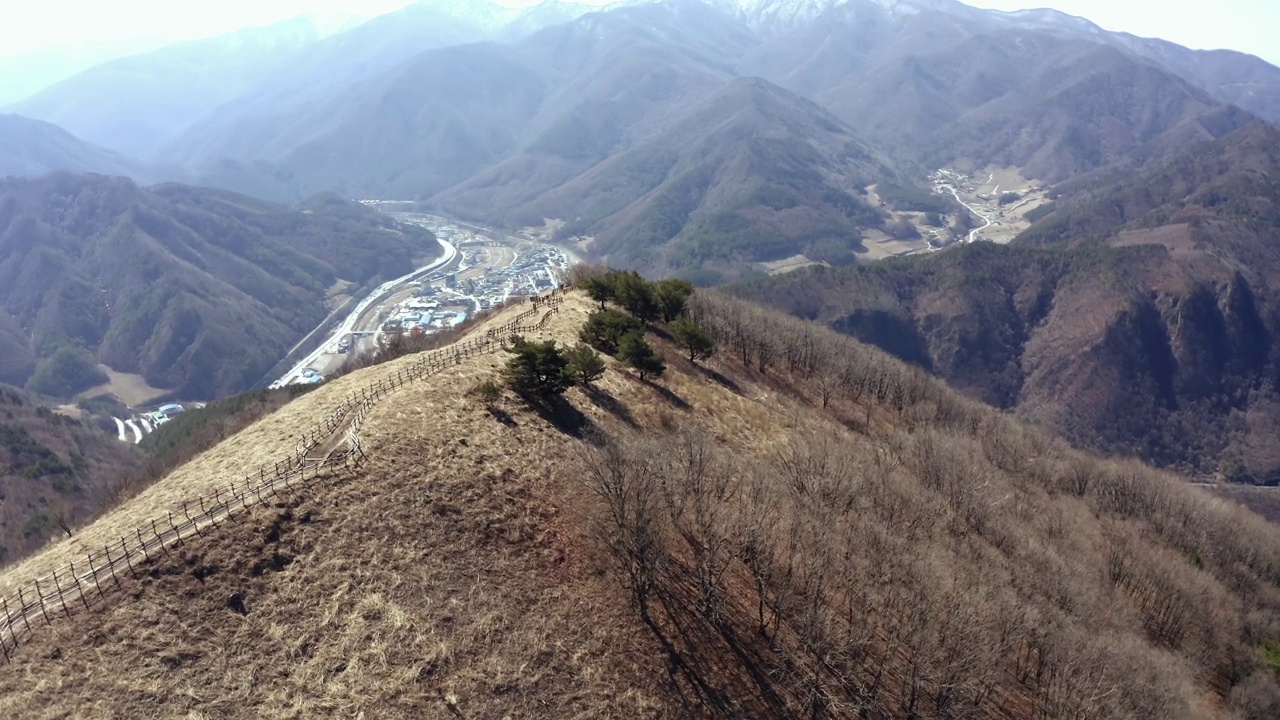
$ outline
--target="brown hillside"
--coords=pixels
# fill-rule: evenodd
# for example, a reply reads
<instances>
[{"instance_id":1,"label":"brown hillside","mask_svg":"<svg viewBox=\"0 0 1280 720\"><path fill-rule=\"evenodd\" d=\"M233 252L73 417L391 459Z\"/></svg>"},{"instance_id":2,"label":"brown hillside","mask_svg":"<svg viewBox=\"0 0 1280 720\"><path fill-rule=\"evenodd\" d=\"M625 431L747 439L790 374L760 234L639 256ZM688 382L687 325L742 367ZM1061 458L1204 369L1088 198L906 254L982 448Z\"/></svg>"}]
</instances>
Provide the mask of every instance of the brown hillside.
<instances>
[{"instance_id":1,"label":"brown hillside","mask_svg":"<svg viewBox=\"0 0 1280 720\"><path fill-rule=\"evenodd\" d=\"M84 421L54 412L23 391L0 384L0 565L12 562L42 547L51 537L64 537L64 527L71 529L87 524L102 508L127 496L135 484L151 474L147 459L131 445L120 442Z\"/></svg>"},{"instance_id":2,"label":"brown hillside","mask_svg":"<svg viewBox=\"0 0 1280 720\"><path fill-rule=\"evenodd\" d=\"M1274 486L1280 482L1280 457L1272 450L1280 421L1280 294L1274 281L1280 272L1280 254L1274 241L1280 225L1280 130L1257 123L1140 172L1123 173L1064 191L1045 216L1007 247L979 242L924 256L842 268L811 268L742 285L740 295L826 324L928 369L970 396L1043 424L1077 445L1116 455L1129 456L1198 476Z\"/></svg>"},{"instance_id":3,"label":"brown hillside","mask_svg":"<svg viewBox=\"0 0 1280 720\"><path fill-rule=\"evenodd\" d=\"M665 376L648 384L613 363L594 391L570 390L561 406L538 414L508 394L488 408L467 391L497 374L503 355L480 355L402 387L372 407L360 429L366 462L271 500L163 554L119 585L33 630L0 671L0 714L6 717L777 717L1261 717L1280 692L1258 649L1280 638L1280 532L1236 507L1145 467L1104 463L1073 452L855 341L735 301L704 294L693 313L720 336L720 355L695 367L653 332L671 364ZM290 453L299 427L310 427L356 389L405 370L409 356L332 381L239 433L72 540L87 547L206 489L223 477ZM593 304L572 293L537 336L572 342ZM64 542L3 575L6 589L57 567L77 552ZM474 337L526 310L517 306L476 329Z\"/></svg>"}]
</instances>

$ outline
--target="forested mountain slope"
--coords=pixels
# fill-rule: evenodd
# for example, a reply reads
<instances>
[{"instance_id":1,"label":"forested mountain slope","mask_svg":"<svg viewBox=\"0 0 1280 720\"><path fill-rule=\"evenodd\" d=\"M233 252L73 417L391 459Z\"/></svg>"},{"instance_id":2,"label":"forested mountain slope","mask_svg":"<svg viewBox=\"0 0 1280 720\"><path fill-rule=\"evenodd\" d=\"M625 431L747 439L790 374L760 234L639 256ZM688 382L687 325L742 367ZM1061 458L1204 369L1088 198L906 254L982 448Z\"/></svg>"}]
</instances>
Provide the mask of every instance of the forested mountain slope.
<instances>
[{"instance_id":1,"label":"forested mountain slope","mask_svg":"<svg viewBox=\"0 0 1280 720\"><path fill-rule=\"evenodd\" d=\"M1280 481L1280 459L1274 452L1280 382L1280 300L1274 288L1280 261L1273 239L1280 228L1280 130L1257 123L1186 156L1140 174L1115 176L1060 197L1053 211L1009 247L978 245L880 265L800 272L743 287L740 292L872 342L929 369L977 398L1040 420L1076 442L1114 452L1133 453L1158 463L1255 482Z\"/></svg>"},{"instance_id":2,"label":"forested mountain slope","mask_svg":"<svg viewBox=\"0 0 1280 720\"><path fill-rule=\"evenodd\" d=\"M551 191L539 191L521 180L520 168L540 166L546 156L566 151L544 145L440 195L432 202L464 216L484 216L491 207L496 220L536 225L548 217L573 219L558 231L558 237L593 236L589 252L619 266L642 268L648 273L698 272L710 282L751 263L775 260L802 253L811 258L839 263L852 261L862 248L861 231L881 226L885 215L867 201L865 187L884 179L909 183L835 117L763 80L734 80L695 102L651 136L595 164ZM524 202L499 202L510 197ZM562 142L573 142L567 131Z\"/></svg>"},{"instance_id":3,"label":"forested mountain slope","mask_svg":"<svg viewBox=\"0 0 1280 720\"><path fill-rule=\"evenodd\" d=\"M657 323L647 338L666 356L667 372L644 380L612 358L591 386L533 403L507 390L481 394L484 381L501 381L505 353L480 353L392 390L361 417L363 461L339 477L301 482L150 558L94 602L33 629L0 675L0 710L43 719L72 704L103 714L180 713L197 706L210 716L355 713L404 718L437 715L965 718L1260 718L1274 712L1280 693L1270 658L1280 633L1280 530L1176 478L1133 463L1102 461L1069 449L1021 422L963 398L926 374L821 328L732 299L697 294L689 311L719 341L718 353L693 365ZM360 390L401 376L420 359L411 355L328 382L232 437L91 527L0 576L0 594L189 497L222 485L227 469L251 467L292 452L294 429L325 416ZM534 308L527 339L573 344L598 303L573 292L553 308ZM525 303L475 328L477 339L529 309Z\"/></svg>"},{"instance_id":4,"label":"forested mountain slope","mask_svg":"<svg viewBox=\"0 0 1280 720\"><path fill-rule=\"evenodd\" d=\"M288 348L325 317L326 292L339 278L360 284L377 277L392 277L412 269L414 259L438 255L439 247L429 232L404 226L360 205L332 196L318 196L295 208L272 205L227 192L176 185L140 188L127 179L88 175L56 174L41 178L0 182L0 333L0 341L17 349L0 370L10 382L28 382L37 392L66 397L97 383L99 361L121 372L138 373L155 387L171 390L188 399L208 398L247 388L280 359Z\"/></svg>"},{"instance_id":5,"label":"forested mountain slope","mask_svg":"<svg viewBox=\"0 0 1280 720\"><path fill-rule=\"evenodd\" d=\"M51 538L63 536L89 522L104 506L123 498L147 477L147 461L137 448L80 421L49 410L28 393L0 384L0 565L8 565L43 546Z\"/></svg>"},{"instance_id":6,"label":"forested mountain slope","mask_svg":"<svg viewBox=\"0 0 1280 720\"><path fill-rule=\"evenodd\" d=\"M16 115L0 114L0 178L37 176L59 170L74 172L92 172L113 175L125 175L145 178L153 174L136 163L114 152L92 145L49 123Z\"/></svg>"},{"instance_id":7,"label":"forested mountain slope","mask_svg":"<svg viewBox=\"0 0 1280 720\"><path fill-rule=\"evenodd\" d=\"M1223 135L1254 119L1223 102L1240 96L1214 67L1248 66L1254 89L1270 87L1272 75L1234 56L1200 56L1102 31L1086 22L1052 13L1000 14L949 2L731 3L670 0L605 9L509 41L454 45L434 34L421 39L422 52L376 70L377 61L354 63L360 82L287 80L230 104L168 150L194 168L202 182L287 201L327 188L349 196L420 200L433 209L512 229L552 222L560 238L595 238L578 249L588 256L661 274L676 270L705 282L735 278L758 262L796 256L833 262L847 261L881 218L840 206L874 182L921 184L927 171L941 165L1018 167L1024 177L1052 183ZM315 45L314 53L390 29L390 20L382 19ZM299 62L295 74L317 74L332 61ZM796 205L807 208L793 223L788 215Z\"/></svg>"}]
</instances>

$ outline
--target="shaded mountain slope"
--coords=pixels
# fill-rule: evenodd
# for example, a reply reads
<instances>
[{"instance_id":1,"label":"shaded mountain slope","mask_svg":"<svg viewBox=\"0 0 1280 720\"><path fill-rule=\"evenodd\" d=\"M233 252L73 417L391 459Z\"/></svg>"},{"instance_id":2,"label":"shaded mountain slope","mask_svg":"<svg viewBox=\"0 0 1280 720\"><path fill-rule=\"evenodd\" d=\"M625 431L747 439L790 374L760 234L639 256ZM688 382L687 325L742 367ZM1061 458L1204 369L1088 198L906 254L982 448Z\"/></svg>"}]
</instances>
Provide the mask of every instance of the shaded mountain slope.
<instances>
[{"instance_id":1,"label":"shaded mountain slope","mask_svg":"<svg viewBox=\"0 0 1280 720\"><path fill-rule=\"evenodd\" d=\"M289 195L331 185L350 195L422 199L430 206L504 227L540 226L546 217L568 221L560 237L594 236L586 253L659 274L670 269L697 273L706 280L735 275L750 263L806 253L835 263L852 261L863 228L879 226L881 216L862 202L863 187L884 179L910 183L847 127L815 105L758 79L734 79L725 61L754 42L747 29L699 2L652 4L584 17L577 22L543 31L513 46L479 44L431 51L413 58L381 81L298 116L259 146L260 164L224 163L210 170L209 182Z\"/></svg>"},{"instance_id":2,"label":"shaded mountain slope","mask_svg":"<svg viewBox=\"0 0 1280 720\"><path fill-rule=\"evenodd\" d=\"M0 384L0 565L9 564L43 546L50 539L88 523L103 507L126 496L132 487L146 477L146 460L136 448L88 424L50 411L29 394Z\"/></svg>"},{"instance_id":3,"label":"shaded mountain slope","mask_svg":"<svg viewBox=\"0 0 1280 720\"><path fill-rule=\"evenodd\" d=\"M860 229L881 225L881 214L863 199L865 187L876 181L901 177L841 123L817 107L761 80L736 80L720 88L678 115L654 135L614 154L552 190L503 212L498 219L534 224L547 217L572 219L559 232L561 237L594 236L588 251L615 264L641 268L650 273L694 269L735 271L746 263L773 260L803 252L813 257L848 263L859 249ZM493 199L509 187L485 187L486 181L502 182L505 165L432 200L455 213L476 214L496 204Z\"/></svg>"},{"instance_id":4,"label":"shaded mountain slope","mask_svg":"<svg viewBox=\"0 0 1280 720\"><path fill-rule=\"evenodd\" d=\"M310 18L298 18L266 27L249 29L211 38L176 44L143 54L111 60L59 82L12 107L13 111L54 123L91 142L131 156L169 162L174 159L154 155L158 149L214 107L241 94L291 64L300 49L320 39L321 31Z\"/></svg>"},{"instance_id":5,"label":"shaded mountain slope","mask_svg":"<svg viewBox=\"0 0 1280 720\"><path fill-rule=\"evenodd\" d=\"M260 189L272 197L299 197L326 187L356 197L409 198L427 195L453 185L514 149L521 122L538 108L546 88L541 78L491 45L477 45L427 52L379 81L360 87L355 98L341 96L290 119L265 126L251 164L225 160L205 170L204 180L215 185L246 187L238 176L263 177Z\"/></svg>"},{"instance_id":6,"label":"shaded mountain slope","mask_svg":"<svg viewBox=\"0 0 1280 720\"><path fill-rule=\"evenodd\" d=\"M284 351L325 317L325 291L339 278L358 283L408 272L414 259L439 252L430 233L401 226L373 211L337 198L317 198L295 210L224 192L168 184L145 190L124 179L58 174L36 180L13 180L0 184L0 304L19 326L27 354L40 359L31 377L43 377L48 366L60 368L45 391L64 397L93 384L93 362L100 361L119 371L141 374L151 384L195 400L246 388L282 357Z\"/></svg>"},{"instance_id":7,"label":"shaded mountain slope","mask_svg":"<svg viewBox=\"0 0 1280 720\"><path fill-rule=\"evenodd\" d=\"M16 115L0 115L0 178L39 176L53 171L92 172L110 175L123 175L145 180L153 174L143 169L140 165L118 154L83 141L55 125Z\"/></svg>"},{"instance_id":8,"label":"shaded mountain slope","mask_svg":"<svg viewBox=\"0 0 1280 720\"><path fill-rule=\"evenodd\" d=\"M1280 131L1260 124L1242 129L1162 167L1059 198L1058 208L1009 247L977 245L879 266L803 272L742 288L744 293L853 334L925 366L976 397L1045 422L1078 443L1110 451L1134 453L1155 462L1257 482L1280 481L1280 466L1267 438L1275 434L1280 350L1274 340L1280 327L1280 301L1274 285L1280 257L1271 239L1280 227Z\"/></svg>"},{"instance_id":9,"label":"shaded mountain slope","mask_svg":"<svg viewBox=\"0 0 1280 720\"><path fill-rule=\"evenodd\" d=\"M255 179L275 197L290 198L333 187L351 196L425 199L533 146L587 140L575 153L603 160L623 135L638 131L693 97L692 91L730 78L721 56L749 38L734 35L745 31L696 3L683 7L654 4L586 17L572 24L547 29L512 45L486 43L440 48L420 53L371 80L311 101L279 116L255 118L235 131L238 151L205 153L209 161L198 166L209 183L240 189ZM537 190L551 189L564 175L553 166L527 181ZM577 136L583 127L595 129L585 139Z\"/></svg>"},{"instance_id":10,"label":"shaded mountain slope","mask_svg":"<svg viewBox=\"0 0 1280 720\"><path fill-rule=\"evenodd\" d=\"M875 219L841 209L827 194L857 191L852 180L906 182L939 165L1019 167L1024 177L1053 183L1115 165L1160 161L1184 146L1223 135L1253 118L1224 104L1226 72L1200 66L1198 57L1106 32L1086 21L1052 12L993 13L950 2L715 3L675 0L613 8L534 32L511 42L438 47L410 56L413 41L424 47L491 35L504 17L453 13L458 4L423 3L315 45L316 59L232 103L170 148L194 167L203 183L288 201L330 187L350 196L420 200L436 210L511 229L562 221L561 237L596 237L582 252L629 266L693 273L702 282L734 277L753 262L799 254L826 262L845 262ZM784 97L747 78L759 76L817 104ZM430 34L409 32L431 13L444 13ZM1260 88L1270 82L1267 72L1249 64L1250 82ZM852 150L842 159L832 149L837 134ZM816 210L793 221L786 213L805 205ZM747 121L740 106L769 105ZM729 246L769 244L776 246L759 253ZM762 100L744 99L741 87L753 87ZM399 37L383 47L370 39ZM766 203L747 195L778 195ZM335 58L357 58L338 68ZM812 119L827 110L837 118Z\"/></svg>"},{"instance_id":11,"label":"shaded mountain slope","mask_svg":"<svg viewBox=\"0 0 1280 720\"><path fill-rule=\"evenodd\" d=\"M1212 94L1219 100L1236 106L1273 123L1280 123L1280 68L1252 55L1226 50L1193 50L1165 41L1134 37L1122 34L1116 40L1141 55L1169 69Z\"/></svg>"},{"instance_id":12,"label":"shaded mountain slope","mask_svg":"<svg viewBox=\"0 0 1280 720\"><path fill-rule=\"evenodd\" d=\"M930 13L895 18L881 8L852 3L823 23L816 23L801 34L777 38L743 62L769 78L812 97L863 132L905 155L933 166L959 161L979 167L990 164L1021 167L1026 176L1057 181L1109 163L1182 123L1220 107L1222 102L1170 71L1088 36L1054 34L1031 26L993 24L989 18ZM861 39L857 44L844 41L851 36Z\"/></svg>"},{"instance_id":13,"label":"shaded mountain slope","mask_svg":"<svg viewBox=\"0 0 1280 720\"><path fill-rule=\"evenodd\" d=\"M1275 678L1256 653L1278 636L1280 531L1176 479L1133 464L1107 463L1075 453L852 340L750 306L704 296L694 311L722 341L721 355L694 367L654 335L672 365L663 378L645 383L612 361L594 391L570 390L554 414L536 412L508 393L486 404L465 391L500 371L501 355L476 356L399 390L371 410L361 429L369 460L341 478L321 478L261 504L151 560L104 598L34 630L0 678L0 708L38 718L56 716L69 702L101 714L199 711L216 718L252 712L330 717L358 712L392 718L443 715L778 717L818 713L826 717L946 717L970 707L972 717L1072 717L1086 708L1108 718L1257 716L1277 694ZM293 432L363 387L415 362L408 357L328 382L240 433L74 537L0 576L3 590L219 482L227 468L254 467L291 448ZM537 336L571 343L594 303L572 294ZM823 402L822 377L844 376L850 383Z\"/></svg>"},{"instance_id":14,"label":"shaded mountain slope","mask_svg":"<svg viewBox=\"0 0 1280 720\"><path fill-rule=\"evenodd\" d=\"M372 19L357 27L320 40L300 50L292 61L248 90L218 105L209 104L200 120L167 142L160 155L191 168L205 168L224 160L250 162L264 156L257 143L288 116L382 76L414 56L429 50L489 40L514 40L558 22L566 22L583 14L589 8L570 3L548 2L525 10L474 0L419 0L401 9Z\"/></svg>"}]
</instances>

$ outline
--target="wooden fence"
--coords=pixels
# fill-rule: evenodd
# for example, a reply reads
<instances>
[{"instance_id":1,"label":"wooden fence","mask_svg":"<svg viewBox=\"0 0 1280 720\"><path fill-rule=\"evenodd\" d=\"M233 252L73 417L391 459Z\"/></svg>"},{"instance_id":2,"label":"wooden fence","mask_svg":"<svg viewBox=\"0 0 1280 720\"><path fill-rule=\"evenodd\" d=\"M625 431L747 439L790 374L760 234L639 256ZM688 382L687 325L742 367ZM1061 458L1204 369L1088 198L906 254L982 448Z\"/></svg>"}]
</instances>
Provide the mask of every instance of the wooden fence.
<instances>
[{"instance_id":1,"label":"wooden fence","mask_svg":"<svg viewBox=\"0 0 1280 720\"><path fill-rule=\"evenodd\" d=\"M136 577L140 568L192 537L202 535L252 507L315 478L343 468L352 468L366 457L360 431L367 412L382 399L408 383L434 375L467 359L499 350L510 337L524 332L541 330L559 310L564 291L554 291L549 295L531 299L529 308L504 325L462 343L427 352L394 375L359 389L337 406L322 422L299 437L290 456L271 465L263 465L240 480L188 501L101 549L18 588L16 592L0 598L0 652L7 663L25 637L41 624L49 625L57 615L69 616L77 608L89 609L94 602L105 602L107 593L120 587L122 576Z\"/></svg>"}]
</instances>

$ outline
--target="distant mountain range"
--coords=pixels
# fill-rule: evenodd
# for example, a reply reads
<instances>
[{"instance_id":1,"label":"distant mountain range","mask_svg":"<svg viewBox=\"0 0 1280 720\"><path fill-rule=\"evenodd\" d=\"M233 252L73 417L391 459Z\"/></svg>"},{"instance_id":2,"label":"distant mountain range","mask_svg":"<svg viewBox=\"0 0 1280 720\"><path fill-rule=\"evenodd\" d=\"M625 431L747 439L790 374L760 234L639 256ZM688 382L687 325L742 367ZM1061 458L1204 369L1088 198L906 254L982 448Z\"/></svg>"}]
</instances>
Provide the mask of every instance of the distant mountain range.
<instances>
[{"instance_id":1,"label":"distant mountain range","mask_svg":"<svg viewBox=\"0 0 1280 720\"><path fill-rule=\"evenodd\" d=\"M1134 167L1239 128L1256 117L1280 121L1280 69L1243 53L1191 51L1169 43L1104 31L1085 20L1047 10L1004 13L977 9L949 0L665 0L597 8L549 2L524 10L460 0L426 0L333 34L305 19L175 46L101 65L43 91L14 109L135 160L86 162L33 148L20 164L12 151L3 172L28 176L47 168L85 169L218 186L286 203L329 189L347 196L418 200L435 209L511 228L553 222L561 239L588 238L581 251L616 264L689 274L705 282L738 276L760 261L795 255L844 262L886 218L857 206L867 186L881 180L919 186L926 170L942 165L1019 167L1025 177L1056 183L1107 167ZM815 209L793 222L789 203Z\"/></svg>"},{"instance_id":2,"label":"distant mountain range","mask_svg":"<svg viewBox=\"0 0 1280 720\"><path fill-rule=\"evenodd\" d=\"M358 284L402 274L412 268L414 260L438 255L439 247L429 232L397 224L387 216L335 196L317 196L292 209L221 191L169 184L143 189L126 179L91 175L52 174L39 179L0 181L0 381L66 398L102 380L97 363L142 376L149 384L191 399L207 399L250 387L326 315L326 292L341 278Z\"/></svg>"},{"instance_id":3,"label":"distant mountain range","mask_svg":"<svg viewBox=\"0 0 1280 720\"><path fill-rule=\"evenodd\" d=\"M301 49L322 39L322 31L311 19L302 18L262 28L255 28L212 38L181 43L139 55L112 60L65 79L8 108L11 112L57 124L87 141L141 159L151 159L160 144L181 132L214 107L241 95L281 71Z\"/></svg>"},{"instance_id":4,"label":"distant mountain range","mask_svg":"<svg viewBox=\"0 0 1280 720\"><path fill-rule=\"evenodd\" d=\"M122 155L88 143L74 136L56 125L15 115L0 115L0 178L12 176L20 177L37 176L56 171L86 172L137 177L142 180L152 179L153 171Z\"/></svg>"},{"instance_id":5,"label":"distant mountain range","mask_svg":"<svg viewBox=\"0 0 1280 720\"><path fill-rule=\"evenodd\" d=\"M86 141L171 169L163 174L288 202L330 188L348 195L403 198L513 227L555 219L585 237L601 236L599 256L638 266L656 256L660 267L676 267L674 240L687 237L700 213L654 218L636 204L706 158L682 155L655 176L618 194L599 186L648 142L694 154L706 143L672 135L708 96L740 102L753 101L726 89L735 81L755 76L792 94L759 91L776 105L781 96L803 117L812 101L844 125L840 132L889 166L865 179L905 176L910 183L938 164L1018 166L1025 176L1054 183L1188 138L1213 139L1255 117L1280 121L1280 69L1243 53L1191 51L1169 43L1104 31L1085 20L1047 10L1008 13L980 10L949 0L670 0L596 8L549 2L524 10L459 0L426 0L329 36L305 19L182 45L102 65L45 90L14 110L63 126ZM822 170L801 194L860 193L843 170ZM804 122L770 131L802 146L815 142ZM613 242L621 223L649 228L638 242ZM1223 113L1232 104L1248 114ZM860 228L836 223L842 233Z\"/></svg>"},{"instance_id":6,"label":"distant mountain range","mask_svg":"<svg viewBox=\"0 0 1280 720\"><path fill-rule=\"evenodd\" d=\"M581 15L587 7L552 2L520 11L490 3L461 0L429 0L365 22L351 20L335 25L323 18L304 16L276 24L169 46L148 53L109 61L58 83L9 108L14 113L53 122L88 141L144 160L181 164L191 159L209 131L231 129L246 116L274 115L288 110L301 100L319 98L386 71L412 55L433 47L514 36Z\"/></svg>"},{"instance_id":7,"label":"distant mountain range","mask_svg":"<svg viewBox=\"0 0 1280 720\"><path fill-rule=\"evenodd\" d=\"M1040 221L1009 247L980 243L928 256L829 270L801 271L741 287L741 292L864 339L927 368L981 400L1042 421L1076 442L1110 452L1131 453L1162 464L1254 482L1280 482L1280 459L1274 440L1280 429L1280 251L1273 240L1280 234L1280 131L1259 122L1143 171L1100 175L1069 188Z\"/></svg>"}]
</instances>

